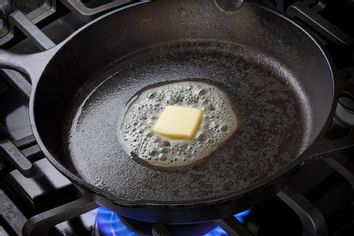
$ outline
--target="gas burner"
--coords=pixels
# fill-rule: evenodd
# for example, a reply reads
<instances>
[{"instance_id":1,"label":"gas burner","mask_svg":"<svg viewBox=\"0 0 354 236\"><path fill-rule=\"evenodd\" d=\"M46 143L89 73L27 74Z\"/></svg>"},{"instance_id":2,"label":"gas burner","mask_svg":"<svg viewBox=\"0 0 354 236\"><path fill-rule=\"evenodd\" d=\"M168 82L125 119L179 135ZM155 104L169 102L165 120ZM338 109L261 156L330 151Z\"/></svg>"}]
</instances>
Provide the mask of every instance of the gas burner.
<instances>
[{"instance_id":1,"label":"gas burner","mask_svg":"<svg viewBox=\"0 0 354 236\"><path fill-rule=\"evenodd\" d=\"M127 235L131 236L146 235L165 235L161 232L168 232L172 235L179 236L190 235L217 236L224 236L228 235L222 227L218 225L214 222L209 222L196 224L182 225L163 225L141 222L129 219L119 216L112 211L106 208L101 207L97 210L96 223L96 229L95 231L97 236L106 236ZM241 223L246 223L247 217L251 212L251 210L247 210L233 216Z\"/></svg>"}]
</instances>

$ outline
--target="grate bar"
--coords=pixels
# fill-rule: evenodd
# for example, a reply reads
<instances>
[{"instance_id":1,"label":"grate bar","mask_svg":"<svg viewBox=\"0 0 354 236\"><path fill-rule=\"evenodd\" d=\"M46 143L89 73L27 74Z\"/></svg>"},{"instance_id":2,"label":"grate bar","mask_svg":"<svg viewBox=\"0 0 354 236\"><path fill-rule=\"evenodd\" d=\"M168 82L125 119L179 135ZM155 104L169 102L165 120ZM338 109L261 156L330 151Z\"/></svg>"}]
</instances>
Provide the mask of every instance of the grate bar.
<instances>
[{"instance_id":1,"label":"grate bar","mask_svg":"<svg viewBox=\"0 0 354 236\"><path fill-rule=\"evenodd\" d=\"M49 230L54 226L66 220L73 218L96 208L97 204L91 199L87 198L80 198L80 199L73 201L39 214L29 219L25 224L23 228L23 236L29 236L48 235Z\"/></svg>"},{"instance_id":2,"label":"grate bar","mask_svg":"<svg viewBox=\"0 0 354 236\"><path fill-rule=\"evenodd\" d=\"M231 236L254 236L250 231L233 216L222 219L214 221L219 225Z\"/></svg>"},{"instance_id":3,"label":"grate bar","mask_svg":"<svg viewBox=\"0 0 354 236\"><path fill-rule=\"evenodd\" d=\"M285 188L276 195L293 210L298 216L302 224L303 228L303 236L324 236L328 235L327 225L324 217L318 208L308 201L305 197L298 193L288 188Z\"/></svg>"},{"instance_id":4,"label":"grate bar","mask_svg":"<svg viewBox=\"0 0 354 236\"><path fill-rule=\"evenodd\" d=\"M23 154L11 141L7 140L3 141L5 142L0 143L0 146L3 151L5 155L4 155L18 171L22 174L27 177L31 177L35 175L35 172L36 174L35 168L32 164Z\"/></svg>"}]
</instances>

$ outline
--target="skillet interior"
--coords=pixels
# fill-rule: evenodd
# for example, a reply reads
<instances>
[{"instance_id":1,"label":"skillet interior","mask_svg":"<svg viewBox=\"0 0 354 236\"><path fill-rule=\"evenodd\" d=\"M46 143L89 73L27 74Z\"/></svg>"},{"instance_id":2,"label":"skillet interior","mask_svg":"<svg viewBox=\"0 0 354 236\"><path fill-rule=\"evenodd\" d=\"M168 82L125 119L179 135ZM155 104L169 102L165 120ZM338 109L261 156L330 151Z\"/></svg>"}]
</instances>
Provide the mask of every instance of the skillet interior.
<instances>
[{"instance_id":1,"label":"skillet interior","mask_svg":"<svg viewBox=\"0 0 354 236\"><path fill-rule=\"evenodd\" d=\"M43 143L58 162L73 173L77 173L83 181L99 188L99 192L119 201L172 202L186 202L194 200L212 199L231 194L239 194L274 176L296 161L298 155L320 132L328 116L333 98L333 86L330 68L321 50L304 32L284 19L252 4L247 4L234 13L221 12L212 2L188 1L154 1L107 17L83 31L66 44L50 63L37 87L34 110L35 123ZM186 172L168 173L154 170L138 164L121 151L113 135L117 132L112 123L120 113L119 104L146 85L167 80L193 79L194 78L210 79L224 85L235 99L244 127L236 134L234 143L230 142L205 163ZM80 129L91 134L84 145L80 145L69 159L65 153L61 139L68 107L78 107L71 101L81 86L78 101L89 94L97 84L117 71L121 71L101 86L87 101L87 121L101 122L98 130L88 128L95 126L87 122ZM91 148L88 156L87 148Z\"/></svg>"}]
</instances>

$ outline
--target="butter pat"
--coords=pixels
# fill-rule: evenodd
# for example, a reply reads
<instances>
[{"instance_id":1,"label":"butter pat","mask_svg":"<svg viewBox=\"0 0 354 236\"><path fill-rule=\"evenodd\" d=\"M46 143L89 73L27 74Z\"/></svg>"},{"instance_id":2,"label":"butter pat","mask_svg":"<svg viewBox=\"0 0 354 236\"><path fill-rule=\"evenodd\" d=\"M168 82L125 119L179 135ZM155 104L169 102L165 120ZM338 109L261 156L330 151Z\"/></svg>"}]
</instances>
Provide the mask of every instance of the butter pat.
<instances>
[{"instance_id":1,"label":"butter pat","mask_svg":"<svg viewBox=\"0 0 354 236\"><path fill-rule=\"evenodd\" d=\"M203 112L196 108L187 107L179 106L167 106L163 111L155 124L152 129L156 135L173 139L189 139L189 140L193 139L195 135L199 128L202 121Z\"/></svg>"}]
</instances>

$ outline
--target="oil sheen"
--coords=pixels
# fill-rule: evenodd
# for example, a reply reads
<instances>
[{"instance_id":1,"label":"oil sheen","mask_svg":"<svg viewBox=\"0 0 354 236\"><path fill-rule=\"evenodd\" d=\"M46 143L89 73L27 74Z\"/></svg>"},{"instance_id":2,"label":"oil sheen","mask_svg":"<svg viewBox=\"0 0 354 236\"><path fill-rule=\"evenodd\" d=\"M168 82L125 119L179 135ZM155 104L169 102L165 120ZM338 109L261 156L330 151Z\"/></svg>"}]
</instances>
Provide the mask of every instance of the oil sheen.
<instances>
[{"instance_id":1,"label":"oil sheen","mask_svg":"<svg viewBox=\"0 0 354 236\"><path fill-rule=\"evenodd\" d=\"M119 129L120 134L127 149L137 161L142 161L146 164L154 166L158 168L182 168L197 163L207 157L225 142L236 131L238 122L236 115L227 94L217 87L213 85L202 82L192 81L184 81L155 86L142 92L133 99L129 106ZM156 136L152 131L152 127L163 110L167 105L177 105L197 108L203 110L203 117L201 125L193 140L178 140L160 137Z\"/></svg>"},{"instance_id":2,"label":"oil sheen","mask_svg":"<svg viewBox=\"0 0 354 236\"><path fill-rule=\"evenodd\" d=\"M74 97L63 124L63 147L66 151L65 162L85 181L118 200L127 201L179 201L207 199L252 187L254 183L275 175L289 166L307 146L312 131L313 123L307 95L292 72L285 66L258 51L238 44L200 40L193 41L170 42L141 49L120 59L91 75ZM163 170L144 164L149 160L133 157L126 149L127 144L118 133L128 109L145 91L166 85L176 86L180 82L188 81L206 83L212 88L216 87L228 97L231 104L235 104L237 119L237 129L227 141L221 145L212 153L197 164L182 170ZM228 126L230 135L233 128ZM166 146L174 144L166 142ZM166 151L161 149L159 154ZM222 126L223 122L216 124Z\"/></svg>"}]
</instances>

